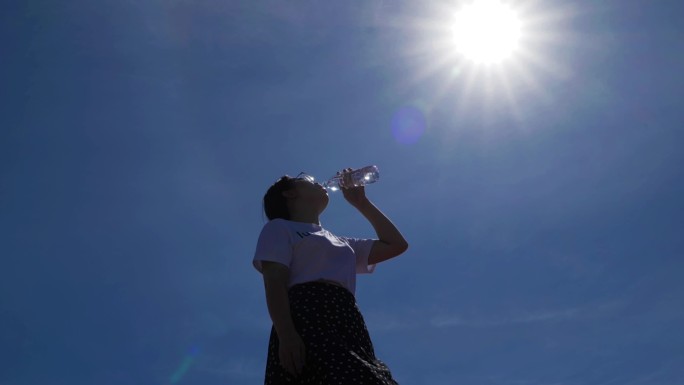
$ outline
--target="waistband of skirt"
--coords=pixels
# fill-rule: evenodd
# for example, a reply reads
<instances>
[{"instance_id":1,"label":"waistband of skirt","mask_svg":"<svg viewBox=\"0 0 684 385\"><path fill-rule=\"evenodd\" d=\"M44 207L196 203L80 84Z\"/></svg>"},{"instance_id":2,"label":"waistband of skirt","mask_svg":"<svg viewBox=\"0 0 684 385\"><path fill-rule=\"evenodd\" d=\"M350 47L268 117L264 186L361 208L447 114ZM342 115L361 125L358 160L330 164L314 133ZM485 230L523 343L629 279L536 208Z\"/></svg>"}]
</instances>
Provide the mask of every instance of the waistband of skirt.
<instances>
[{"instance_id":1,"label":"waistband of skirt","mask_svg":"<svg viewBox=\"0 0 684 385\"><path fill-rule=\"evenodd\" d=\"M303 282L292 285L287 291L293 290L308 288L320 290L328 290L337 291L341 293L347 294L352 297L355 295L352 293L347 288L330 283L322 281L306 281L308 282Z\"/></svg>"}]
</instances>

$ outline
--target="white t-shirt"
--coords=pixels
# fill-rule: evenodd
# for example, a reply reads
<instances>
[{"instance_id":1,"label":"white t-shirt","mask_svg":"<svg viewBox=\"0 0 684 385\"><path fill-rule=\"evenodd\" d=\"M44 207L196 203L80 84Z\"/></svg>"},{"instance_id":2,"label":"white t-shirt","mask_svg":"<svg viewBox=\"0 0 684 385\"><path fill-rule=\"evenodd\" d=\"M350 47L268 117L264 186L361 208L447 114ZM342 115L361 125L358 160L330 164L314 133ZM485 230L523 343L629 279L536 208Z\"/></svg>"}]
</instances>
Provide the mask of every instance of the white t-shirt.
<instances>
[{"instance_id":1,"label":"white t-shirt","mask_svg":"<svg viewBox=\"0 0 684 385\"><path fill-rule=\"evenodd\" d=\"M262 266L261 261L274 261L289 267L290 273L288 288L298 283L313 281L323 278L339 282L355 295L356 274L372 273L375 269L376 264L368 265L369 253L375 239L364 239L336 236L317 224L292 221L279 218L275 218L264 225L259 236L253 262L255 268L262 274Z\"/></svg>"}]
</instances>

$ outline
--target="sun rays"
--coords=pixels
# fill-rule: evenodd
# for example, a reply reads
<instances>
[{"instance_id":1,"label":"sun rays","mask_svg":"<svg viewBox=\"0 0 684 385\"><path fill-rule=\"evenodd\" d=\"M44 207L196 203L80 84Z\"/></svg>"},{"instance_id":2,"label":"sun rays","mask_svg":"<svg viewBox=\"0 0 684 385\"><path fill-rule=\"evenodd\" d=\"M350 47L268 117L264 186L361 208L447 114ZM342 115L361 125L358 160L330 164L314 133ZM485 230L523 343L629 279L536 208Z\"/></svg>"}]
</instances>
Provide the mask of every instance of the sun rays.
<instances>
[{"instance_id":1,"label":"sun rays","mask_svg":"<svg viewBox=\"0 0 684 385\"><path fill-rule=\"evenodd\" d=\"M411 72L402 80L404 89L413 89L430 83L429 95L420 95L429 105L451 105L454 114L459 114L473 106L501 111L505 108L512 119L520 119L523 114L523 103L531 97L546 98L545 82L549 79L569 76L571 72L562 58L553 55L558 52L557 45L565 43L564 25L575 14L571 7L550 9L551 5L535 0L512 2L496 0L472 0L459 2L424 2L409 15L393 21L392 28L400 28L407 37L401 50L402 59L411 67Z\"/></svg>"}]
</instances>

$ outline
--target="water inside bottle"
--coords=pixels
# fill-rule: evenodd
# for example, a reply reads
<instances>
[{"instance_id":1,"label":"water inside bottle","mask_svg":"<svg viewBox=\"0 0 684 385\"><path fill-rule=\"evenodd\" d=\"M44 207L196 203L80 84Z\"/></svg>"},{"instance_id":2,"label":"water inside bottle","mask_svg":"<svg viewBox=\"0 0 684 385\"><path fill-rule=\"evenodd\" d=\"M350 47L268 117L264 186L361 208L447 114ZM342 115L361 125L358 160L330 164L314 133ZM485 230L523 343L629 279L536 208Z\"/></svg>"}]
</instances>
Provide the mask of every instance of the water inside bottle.
<instances>
[{"instance_id":1,"label":"water inside bottle","mask_svg":"<svg viewBox=\"0 0 684 385\"><path fill-rule=\"evenodd\" d=\"M371 165L351 171L351 186L364 186L368 184L376 182L379 178L379 171L376 165ZM323 184L324 187L333 191L339 191L341 182L344 180L342 175L335 175Z\"/></svg>"}]
</instances>

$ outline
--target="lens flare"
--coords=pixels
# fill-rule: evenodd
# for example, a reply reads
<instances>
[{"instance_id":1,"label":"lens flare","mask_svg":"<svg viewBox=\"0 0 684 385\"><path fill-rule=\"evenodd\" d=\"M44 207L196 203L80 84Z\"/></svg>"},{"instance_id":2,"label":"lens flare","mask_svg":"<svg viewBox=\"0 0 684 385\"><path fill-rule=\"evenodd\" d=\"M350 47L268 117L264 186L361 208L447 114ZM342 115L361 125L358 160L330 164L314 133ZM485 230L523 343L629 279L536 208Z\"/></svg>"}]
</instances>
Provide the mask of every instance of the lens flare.
<instances>
[{"instance_id":1,"label":"lens flare","mask_svg":"<svg viewBox=\"0 0 684 385\"><path fill-rule=\"evenodd\" d=\"M193 346L186 355L179 367L174 371L169 380L171 384L177 384L183 377L191 367L196 357L199 353L199 346Z\"/></svg>"},{"instance_id":2,"label":"lens flare","mask_svg":"<svg viewBox=\"0 0 684 385\"><path fill-rule=\"evenodd\" d=\"M403 144L413 144L417 142L424 133L426 129L426 119L423 113L420 109L413 106L405 106L398 110L394 115L392 119L391 126L392 133L396 141Z\"/></svg>"}]
</instances>

